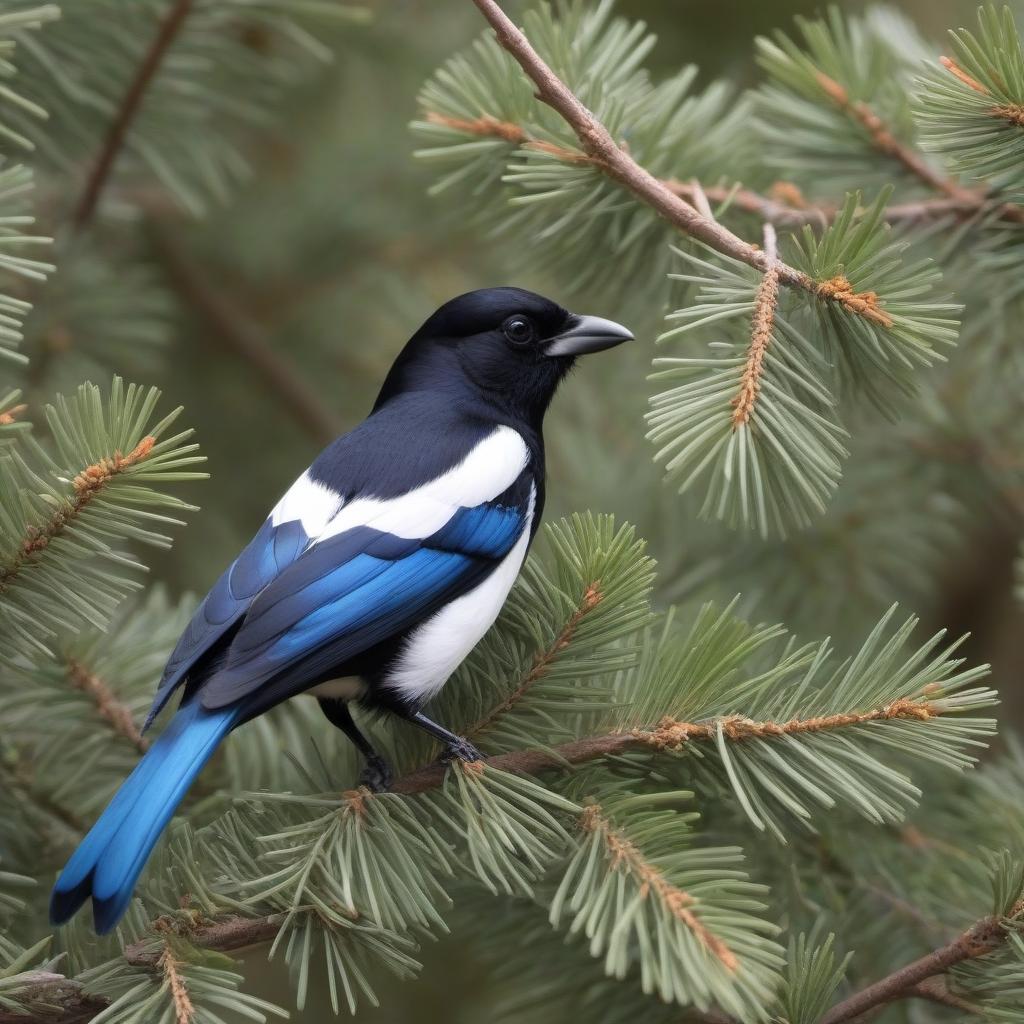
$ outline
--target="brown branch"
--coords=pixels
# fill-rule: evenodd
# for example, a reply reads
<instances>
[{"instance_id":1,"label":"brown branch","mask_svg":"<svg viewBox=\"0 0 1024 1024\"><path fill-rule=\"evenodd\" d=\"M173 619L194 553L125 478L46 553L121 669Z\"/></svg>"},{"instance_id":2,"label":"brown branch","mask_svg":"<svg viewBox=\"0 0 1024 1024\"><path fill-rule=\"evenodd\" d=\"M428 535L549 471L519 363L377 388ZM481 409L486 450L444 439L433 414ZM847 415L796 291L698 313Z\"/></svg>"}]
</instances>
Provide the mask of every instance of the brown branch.
<instances>
[{"instance_id":1,"label":"brown branch","mask_svg":"<svg viewBox=\"0 0 1024 1024\"><path fill-rule=\"evenodd\" d=\"M115 733L123 737L141 753L145 753L149 749L150 741L142 735L131 711L116 695L102 678L90 671L79 661L72 659L68 665L68 679L72 687L84 693L92 699L101 718L108 722Z\"/></svg>"},{"instance_id":2,"label":"brown branch","mask_svg":"<svg viewBox=\"0 0 1024 1024\"><path fill-rule=\"evenodd\" d=\"M653 893L669 913L691 931L697 940L732 973L740 967L736 955L720 937L714 934L692 909L697 902L693 896L667 880L661 870L651 864L636 845L602 813L601 807L595 804L585 808L581 822L583 831L599 833L612 857L612 868L624 867L639 880L643 896Z\"/></svg>"},{"instance_id":3,"label":"brown branch","mask_svg":"<svg viewBox=\"0 0 1024 1024\"><path fill-rule=\"evenodd\" d=\"M81 983L49 971L39 970L26 973L20 977L23 985L17 993L6 991L5 995L16 995L28 1011L0 1009L0 1024L83 1024L91 1020L109 1006L109 1000L103 997L86 994Z\"/></svg>"},{"instance_id":4,"label":"brown branch","mask_svg":"<svg viewBox=\"0 0 1024 1024\"><path fill-rule=\"evenodd\" d=\"M504 701L497 705L484 717L466 731L467 736L476 736L490 728L496 720L516 706L536 683L547 674L553 661L572 642L580 623L603 599L599 580L591 583L585 590L577 607L567 619L563 627L549 647L537 653L530 669L520 682Z\"/></svg>"},{"instance_id":5,"label":"brown branch","mask_svg":"<svg viewBox=\"0 0 1024 1024\"><path fill-rule=\"evenodd\" d=\"M821 1024L844 1024L879 1006L895 1000L920 995L920 985L965 961L983 957L995 951L1004 943L1007 933L1003 920L997 917L987 917L978 922L953 941L927 954L835 1005L822 1019ZM1024 913L1024 900L1011 910L1010 918Z\"/></svg>"},{"instance_id":6,"label":"brown branch","mask_svg":"<svg viewBox=\"0 0 1024 1024\"><path fill-rule=\"evenodd\" d=\"M193 5L193 0L174 0L158 30L123 98L90 174L73 216L75 230L81 230L91 221L116 159L123 148L129 129L156 74L169 48L182 27Z\"/></svg>"},{"instance_id":7,"label":"brown branch","mask_svg":"<svg viewBox=\"0 0 1024 1024\"><path fill-rule=\"evenodd\" d=\"M520 750L486 758L475 767L478 772L487 768L521 774L536 774L638 750L678 750L687 742L715 740L720 730L732 742L820 732L886 720L928 720L943 713L941 708L927 701L902 698L882 707L859 712L773 722L731 716L699 722L683 722L666 718L654 727L585 738L545 750ZM198 947L227 953L274 940L286 918L279 914L260 918L230 917L218 920L189 923L177 918L162 918L153 923L152 930L176 933ZM669 882L638 853L634 858L628 839L608 826L597 810L588 810L583 827L602 829L610 849L621 857L730 969L735 969L735 955L689 911L693 898ZM926 971L914 964L893 975L904 980L899 995L889 978L864 991L869 994L883 986L884 993L879 999L859 993L835 1007L834 1012L867 998L874 999L864 1009L884 1000L924 995L913 987L947 967L930 968L938 964L952 965L970 957L982 956L998 947L1005 934L997 919L984 919L953 944L958 952L952 960L942 949L920 961L929 965ZM390 792L408 796L442 786L449 766L436 764L414 770L397 779ZM124 948L123 957L133 967L165 970L166 945L143 939ZM51 1024L76 1024L92 1019L106 1004L98 1001L87 1015L47 1018ZM364 813L369 790L346 793L346 800L358 800L353 813ZM841 1024L864 1010L849 1015L825 1018L822 1024ZM20 1016L16 1024L42 1024L43 1018ZM9 1023L0 1012L0 1024Z\"/></svg>"},{"instance_id":8,"label":"brown branch","mask_svg":"<svg viewBox=\"0 0 1024 1024\"><path fill-rule=\"evenodd\" d=\"M10 792L18 795L23 802L26 814L40 813L76 836L73 845L89 830L87 824L72 811L55 801L49 793L37 787L32 775L32 766L14 750L14 756L5 763L0 762L0 773Z\"/></svg>"},{"instance_id":9,"label":"brown branch","mask_svg":"<svg viewBox=\"0 0 1024 1024\"><path fill-rule=\"evenodd\" d=\"M696 208L698 192L703 192L711 202L747 213L776 226L793 228L808 224L824 227L834 220L841 207L835 203L808 203L794 184L787 182L777 182L767 195L748 189L721 185L711 186L668 178L658 180L670 191ZM473 119L464 119L427 111L424 115L428 122L480 137L487 137L546 153L565 162L590 164L600 168L600 162L584 153L532 138L522 126L486 115ZM983 190L961 189L956 196L943 195L939 197L892 204L886 208L884 215L888 224L918 224L949 218L966 219L984 212L989 201ZM1009 203L995 207L1001 219L1016 223L1024 223L1024 209Z\"/></svg>"},{"instance_id":10,"label":"brown branch","mask_svg":"<svg viewBox=\"0 0 1024 1024\"><path fill-rule=\"evenodd\" d=\"M207 949L222 952L230 952L271 941L276 937L285 919L283 914L258 918L230 917L186 930L183 935L191 944ZM135 967L153 969L160 968L165 946L154 947L152 942L142 939L124 948L123 956L127 963ZM175 930L176 922L169 919L159 919L154 924L156 930Z\"/></svg>"},{"instance_id":11,"label":"brown branch","mask_svg":"<svg viewBox=\"0 0 1024 1024\"><path fill-rule=\"evenodd\" d=\"M85 1024L108 1007L109 999L85 994L79 982L55 973L40 971L25 975L25 987L18 992L19 1001L27 1007L28 1013L0 1011L0 1024ZM259 918L231 917L183 929L180 921L162 917L153 923L153 930L179 933L192 944L203 949L228 952L272 941L283 924L284 914ZM176 1024L187 1024L194 1018L194 1010L179 969L181 965L170 952L167 945L144 939L124 947L123 958L130 966L161 972L169 985L176 1010Z\"/></svg>"},{"instance_id":12,"label":"brown branch","mask_svg":"<svg viewBox=\"0 0 1024 1024\"><path fill-rule=\"evenodd\" d=\"M605 173L639 198L675 227L721 253L762 271L767 270L767 260L763 251L740 238L718 222L704 216L639 164L617 144L605 126L581 102L544 61L495 0L472 0L494 30L499 43L517 62L536 87L538 99L552 107L574 131L587 158ZM806 274L784 263L779 263L779 280L788 286L814 292L815 284Z\"/></svg>"},{"instance_id":13,"label":"brown branch","mask_svg":"<svg viewBox=\"0 0 1024 1024\"><path fill-rule=\"evenodd\" d=\"M818 295L838 300L847 308L867 319L889 328L893 322L891 316L880 307L878 294L872 291L856 293L848 279L842 275L838 275L817 285Z\"/></svg>"},{"instance_id":14,"label":"brown branch","mask_svg":"<svg viewBox=\"0 0 1024 1024\"><path fill-rule=\"evenodd\" d=\"M942 714L942 708L928 701L902 698L883 707L861 712L790 720L786 722L757 721L738 716L729 716L702 722L683 722L667 717L655 726L575 740L544 750L518 750L486 758L482 763L488 767L516 774L535 774L640 749L679 750L688 742L714 740L720 728L728 740L736 742L823 731L887 720L927 720ZM439 787L445 779L446 765L432 764L412 771L398 778L390 789L406 796Z\"/></svg>"},{"instance_id":15,"label":"brown branch","mask_svg":"<svg viewBox=\"0 0 1024 1024\"><path fill-rule=\"evenodd\" d=\"M179 243L167 232L154 226L151 234L169 281L179 294L209 325L212 336L227 350L247 364L277 398L298 425L317 443L326 444L342 432L340 420L298 373L291 362L283 358L226 298L208 283L207 279L189 260Z\"/></svg>"},{"instance_id":16,"label":"brown branch","mask_svg":"<svg viewBox=\"0 0 1024 1024\"><path fill-rule=\"evenodd\" d=\"M749 423L760 392L766 354L772 340L775 315L778 302L777 242L775 231L769 223L764 228L764 248L769 264L756 295L751 330L751 339L746 362L740 381L739 393L730 401L734 408L732 419L734 429Z\"/></svg>"},{"instance_id":17,"label":"brown branch","mask_svg":"<svg viewBox=\"0 0 1024 1024\"><path fill-rule=\"evenodd\" d=\"M176 1024L192 1024L195 1016L195 1009L190 997L187 986L179 969L180 965L170 948L166 946L158 962L170 991L174 1008Z\"/></svg>"},{"instance_id":18,"label":"brown branch","mask_svg":"<svg viewBox=\"0 0 1024 1024\"><path fill-rule=\"evenodd\" d=\"M5 426L10 425L16 422L19 415L23 414L29 407L25 404L20 404L10 408L4 412L0 414L0 424Z\"/></svg>"},{"instance_id":19,"label":"brown branch","mask_svg":"<svg viewBox=\"0 0 1024 1024\"><path fill-rule=\"evenodd\" d=\"M74 495L56 509L42 526L30 526L16 553L6 565L0 566L0 595L4 592L19 575L25 564L45 549L68 528L97 494L114 478L148 457L155 444L155 437L145 436L127 456L117 451L111 456L105 456L98 462L86 467L76 475L73 481Z\"/></svg>"},{"instance_id":20,"label":"brown branch","mask_svg":"<svg viewBox=\"0 0 1024 1024\"><path fill-rule=\"evenodd\" d=\"M950 991L944 980L939 976L935 976L919 983L908 989L906 993L907 997L921 999L958 1010L973 1015L980 1015L984 1012L982 1007L965 999Z\"/></svg>"},{"instance_id":21,"label":"brown branch","mask_svg":"<svg viewBox=\"0 0 1024 1024\"><path fill-rule=\"evenodd\" d=\"M941 174L928 164L917 151L898 140L883 120L864 101L853 101L844 87L825 73L818 71L816 77L819 85L836 106L864 128L876 149L900 163L909 173L931 189L954 199L966 198L971 193L954 180Z\"/></svg>"}]
</instances>

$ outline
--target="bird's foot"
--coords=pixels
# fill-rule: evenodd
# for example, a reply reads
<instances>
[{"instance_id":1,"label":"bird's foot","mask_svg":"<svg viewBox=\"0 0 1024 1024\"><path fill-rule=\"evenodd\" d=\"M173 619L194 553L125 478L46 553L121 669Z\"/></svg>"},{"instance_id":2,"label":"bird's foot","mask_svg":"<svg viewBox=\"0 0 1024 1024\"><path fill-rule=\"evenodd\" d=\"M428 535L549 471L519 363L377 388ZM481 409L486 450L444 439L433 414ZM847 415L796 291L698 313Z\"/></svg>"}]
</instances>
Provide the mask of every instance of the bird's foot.
<instances>
[{"instance_id":1,"label":"bird's foot","mask_svg":"<svg viewBox=\"0 0 1024 1024\"><path fill-rule=\"evenodd\" d=\"M467 740L461 737L456 737L455 741L449 743L446 750L441 757L442 763L449 763L456 760L468 762L474 762L483 760L484 755Z\"/></svg>"},{"instance_id":2,"label":"bird's foot","mask_svg":"<svg viewBox=\"0 0 1024 1024\"><path fill-rule=\"evenodd\" d=\"M372 755L367 757L365 765L359 777L359 786L364 786L375 793L381 793L389 790L393 780L393 774L390 766L386 760L378 755Z\"/></svg>"}]
</instances>

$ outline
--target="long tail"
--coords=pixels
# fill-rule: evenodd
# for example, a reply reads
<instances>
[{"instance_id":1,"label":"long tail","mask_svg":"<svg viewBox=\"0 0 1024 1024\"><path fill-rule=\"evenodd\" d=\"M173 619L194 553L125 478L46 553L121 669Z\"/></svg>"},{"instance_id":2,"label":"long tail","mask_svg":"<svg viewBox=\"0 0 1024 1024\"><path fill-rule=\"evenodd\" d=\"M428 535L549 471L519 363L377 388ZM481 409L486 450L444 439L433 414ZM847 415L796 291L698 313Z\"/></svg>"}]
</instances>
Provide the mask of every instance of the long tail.
<instances>
[{"instance_id":1,"label":"long tail","mask_svg":"<svg viewBox=\"0 0 1024 1024\"><path fill-rule=\"evenodd\" d=\"M180 708L173 720L124 783L67 863L51 894L50 919L55 925L66 921L92 896L95 930L101 935L111 931L127 908L137 880L156 841L191 784L222 739L236 723L240 710L231 707L208 712L195 698Z\"/></svg>"}]
</instances>

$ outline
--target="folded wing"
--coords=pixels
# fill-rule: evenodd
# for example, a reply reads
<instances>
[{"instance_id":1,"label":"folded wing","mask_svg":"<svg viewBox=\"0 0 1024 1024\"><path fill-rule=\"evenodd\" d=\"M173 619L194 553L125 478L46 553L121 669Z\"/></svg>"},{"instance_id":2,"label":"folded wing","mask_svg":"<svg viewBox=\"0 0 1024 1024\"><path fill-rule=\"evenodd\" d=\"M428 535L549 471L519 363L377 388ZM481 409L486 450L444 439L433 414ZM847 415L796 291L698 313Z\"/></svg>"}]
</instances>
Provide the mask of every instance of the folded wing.
<instances>
[{"instance_id":1,"label":"folded wing","mask_svg":"<svg viewBox=\"0 0 1024 1024\"><path fill-rule=\"evenodd\" d=\"M199 691L204 708L213 709L244 702L247 716L305 689L376 644L411 628L451 601L476 587L504 560L529 525L526 501L511 493L496 501L457 509L440 529L421 539L404 538L368 526L358 526L316 544L279 575L255 599L231 643L223 664Z\"/></svg>"},{"instance_id":2,"label":"folded wing","mask_svg":"<svg viewBox=\"0 0 1024 1024\"><path fill-rule=\"evenodd\" d=\"M204 657L214 651L240 623L257 594L302 554L336 516L343 503L340 495L304 473L283 497L252 540L223 574L200 604L173 651L164 670L146 725L150 724L172 695Z\"/></svg>"}]
</instances>

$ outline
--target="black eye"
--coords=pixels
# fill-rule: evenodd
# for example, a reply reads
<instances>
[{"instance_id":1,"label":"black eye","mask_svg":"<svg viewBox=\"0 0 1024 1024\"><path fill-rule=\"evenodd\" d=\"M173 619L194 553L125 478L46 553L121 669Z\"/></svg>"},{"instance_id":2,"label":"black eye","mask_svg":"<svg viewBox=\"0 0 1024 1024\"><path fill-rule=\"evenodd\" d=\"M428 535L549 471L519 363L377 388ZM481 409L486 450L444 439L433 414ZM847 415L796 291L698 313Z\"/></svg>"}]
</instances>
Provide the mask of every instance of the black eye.
<instances>
[{"instance_id":1,"label":"black eye","mask_svg":"<svg viewBox=\"0 0 1024 1024\"><path fill-rule=\"evenodd\" d=\"M502 327L503 332L508 341L517 346L522 346L531 342L534 338L534 329L532 323L526 318L522 316L512 316L505 321Z\"/></svg>"}]
</instances>

